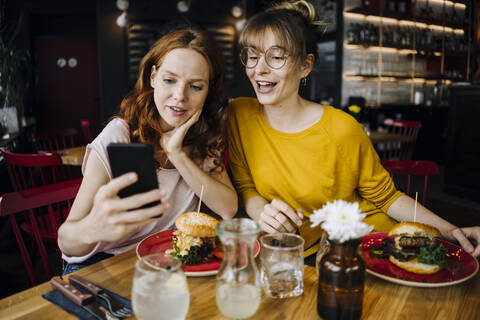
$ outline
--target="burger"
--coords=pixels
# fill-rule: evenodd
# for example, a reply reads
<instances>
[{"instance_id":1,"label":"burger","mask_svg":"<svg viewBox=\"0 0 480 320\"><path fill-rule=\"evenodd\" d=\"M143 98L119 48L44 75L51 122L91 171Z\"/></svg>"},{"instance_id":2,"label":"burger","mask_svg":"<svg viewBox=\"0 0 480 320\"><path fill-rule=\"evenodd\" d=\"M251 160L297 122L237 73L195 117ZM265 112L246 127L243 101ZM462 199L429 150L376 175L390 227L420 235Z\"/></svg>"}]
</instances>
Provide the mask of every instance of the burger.
<instances>
[{"instance_id":1,"label":"burger","mask_svg":"<svg viewBox=\"0 0 480 320\"><path fill-rule=\"evenodd\" d=\"M217 241L216 232L215 228L219 222L218 220L204 213L198 212L188 212L177 218L175 223L177 230L175 230L172 244L173 248L167 252L179 258L186 266L208 261L213 258L213 251L215 250Z\"/></svg>"},{"instance_id":2,"label":"burger","mask_svg":"<svg viewBox=\"0 0 480 320\"><path fill-rule=\"evenodd\" d=\"M432 274L437 272L445 266L445 259L447 251L443 246L435 241L435 238L441 235L438 229L434 227L420 223L408 222L403 222L396 225L389 231L389 235L394 238L393 242L389 250L389 259L392 263L401 268L410 272L418 274Z\"/></svg>"}]
</instances>

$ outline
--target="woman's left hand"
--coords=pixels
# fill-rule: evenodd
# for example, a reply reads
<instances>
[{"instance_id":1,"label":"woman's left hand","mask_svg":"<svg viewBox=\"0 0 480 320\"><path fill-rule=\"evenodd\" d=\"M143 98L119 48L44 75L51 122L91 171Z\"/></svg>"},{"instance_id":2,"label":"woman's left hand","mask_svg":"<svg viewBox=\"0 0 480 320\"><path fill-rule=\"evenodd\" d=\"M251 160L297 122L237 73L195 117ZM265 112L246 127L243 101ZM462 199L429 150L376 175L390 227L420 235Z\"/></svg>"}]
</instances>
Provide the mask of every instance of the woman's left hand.
<instances>
[{"instance_id":1,"label":"woman's left hand","mask_svg":"<svg viewBox=\"0 0 480 320\"><path fill-rule=\"evenodd\" d=\"M459 228L454 229L449 232L451 237L459 242L462 248L469 253L476 257L480 256L480 226L473 227L469 227ZM468 238L474 239L477 243L475 249Z\"/></svg>"},{"instance_id":2,"label":"woman's left hand","mask_svg":"<svg viewBox=\"0 0 480 320\"><path fill-rule=\"evenodd\" d=\"M171 130L162 135L161 140L161 145L163 149L167 152L167 155L176 154L182 152L182 147L184 138L189 128L198 121L201 113L201 109L194 114L184 123L178 127Z\"/></svg>"}]
</instances>

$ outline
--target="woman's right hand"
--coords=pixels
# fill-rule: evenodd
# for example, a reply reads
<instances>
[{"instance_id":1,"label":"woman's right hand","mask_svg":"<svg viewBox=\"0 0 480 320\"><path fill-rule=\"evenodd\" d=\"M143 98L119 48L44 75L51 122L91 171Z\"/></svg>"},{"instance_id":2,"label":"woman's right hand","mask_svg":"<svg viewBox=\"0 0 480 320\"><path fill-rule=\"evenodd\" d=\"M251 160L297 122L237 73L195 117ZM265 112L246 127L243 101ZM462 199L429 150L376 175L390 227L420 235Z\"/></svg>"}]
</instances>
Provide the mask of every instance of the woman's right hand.
<instances>
[{"instance_id":1,"label":"woman's right hand","mask_svg":"<svg viewBox=\"0 0 480 320\"><path fill-rule=\"evenodd\" d=\"M297 227L302 225L302 220L304 216L301 209L294 210L287 204L281 200L277 199L273 199L271 203L267 203L264 207L260 215L259 223L263 231L270 233L280 232L284 233L285 232L292 233L296 231Z\"/></svg>"},{"instance_id":2,"label":"woman's right hand","mask_svg":"<svg viewBox=\"0 0 480 320\"><path fill-rule=\"evenodd\" d=\"M160 218L169 207L169 202L163 202L165 195L164 191L157 189L123 198L118 198L118 192L128 186L136 182L138 178L136 174L132 172L120 176L111 180L100 188L94 197L93 206L89 214L81 221L87 225L88 235L85 235L89 241L94 243L102 241L107 242L113 242L121 239L134 230L145 225L153 222ZM162 203L148 208L139 208L144 205L162 199Z\"/></svg>"}]
</instances>

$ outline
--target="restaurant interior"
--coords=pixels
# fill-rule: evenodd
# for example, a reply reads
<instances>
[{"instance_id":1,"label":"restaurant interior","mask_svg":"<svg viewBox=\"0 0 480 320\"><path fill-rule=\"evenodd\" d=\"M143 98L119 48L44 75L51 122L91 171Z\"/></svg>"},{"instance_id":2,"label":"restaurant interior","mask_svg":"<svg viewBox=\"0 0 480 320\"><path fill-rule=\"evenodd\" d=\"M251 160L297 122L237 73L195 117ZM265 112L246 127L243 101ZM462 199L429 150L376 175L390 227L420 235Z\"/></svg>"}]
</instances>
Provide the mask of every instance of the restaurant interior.
<instances>
[{"instance_id":1,"label":"restaurant interior","mask_svg":"<svg viewBox=\"0 0 480 320\"><path fill-rule=\"evenodd\" d=\"M334 106L350 114L364 126L386 168L394 175L398 188L411 194L437 214L459 226L480 225L480 132L477 127L480 114L480 0L341 0L309 0L315 7L326 28L317 32L318 60L306 86L301 88L302 95L310 100ZM33 177L12 176L16 155L49 154L55 157L42 160L62 167L63 177L81 178L80 167L86 144L92 141L117 111L124 96L131 90L137 79L139 62L155 41L177 24L183 23L201 26L210 32L222 48L227 68L226 83L230 97L255 96L238 56L238 36L248 18L270 6L272 1L264 0L129 0L0 0L0 146L3 150L0 161L0 195L34 187ZM16 230L21 234L27 247L36 244L26 216L17 215L15 226L12 217L2 211L0 220L0 299L31 287L32 282L17 242ZM55 275L61 274L61 260L54 240L44 247ZM40 254L35 249L30 258L34 273L38 275L37 284L48 280ZM39 165L32 171L36 179L42 170ZM405 173L412 174L412 180L402 179ZM43 176L37 186L47 184ZM424 177L428 177L428 186L424 189Z\"/></svg>"}]
</instances>

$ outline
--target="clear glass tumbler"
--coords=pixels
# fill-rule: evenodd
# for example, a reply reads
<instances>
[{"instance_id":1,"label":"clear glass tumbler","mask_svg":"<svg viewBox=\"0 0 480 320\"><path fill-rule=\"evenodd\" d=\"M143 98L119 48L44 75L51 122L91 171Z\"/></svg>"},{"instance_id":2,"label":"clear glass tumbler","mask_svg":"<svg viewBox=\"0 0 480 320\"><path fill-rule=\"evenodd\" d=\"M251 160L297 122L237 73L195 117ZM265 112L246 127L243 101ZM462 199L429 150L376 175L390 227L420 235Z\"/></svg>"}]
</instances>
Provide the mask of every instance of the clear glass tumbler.
<instances>
[{"instance_id":1,"label":"clear glass tumbler","mask_svg":"<svg viewBox=\"0 0 480 320\"><path fill-rule=\"evenodd\" d=\"M284 298L300 296L303 292L304 258L304 239L296 234L286 233L265 234L260 238L261 250L260 254L261 262L261 279L263 288L266 294L273 298Z\"/></svg>"},{"instance_id":2,"label":"clear glass tumbler","mask_svg":"<svg viewBox=\"0 0 480 320\"><path fill-rule=\"evenodd\" d=\"M134 313L138 319L151 320L181 320L185 319L189 306L190 299L187 281L182 269L180 260L163 253L158 253L143 257L137 261L133 280L132 293L132 304Z\"/></svg>"},{"instance_id":3,"label":"clear glass tumbler","mask_svg":"<svg viewBox=\"0 0 480 320\"><path fill-rule=\"evenodd\" d=\"M217 275L217 284L216 299L217 305L222 314L226 317L234 319L243 319L248 318L255 314L260 304L261 296L261 291L258 270L253 255L253 249L260 230L259 224L250 219L233 219L231 220L225 220L219 223L216 228L217 234L222 243L224 251L223 259Z\"/></svg>"}]
</instances>

